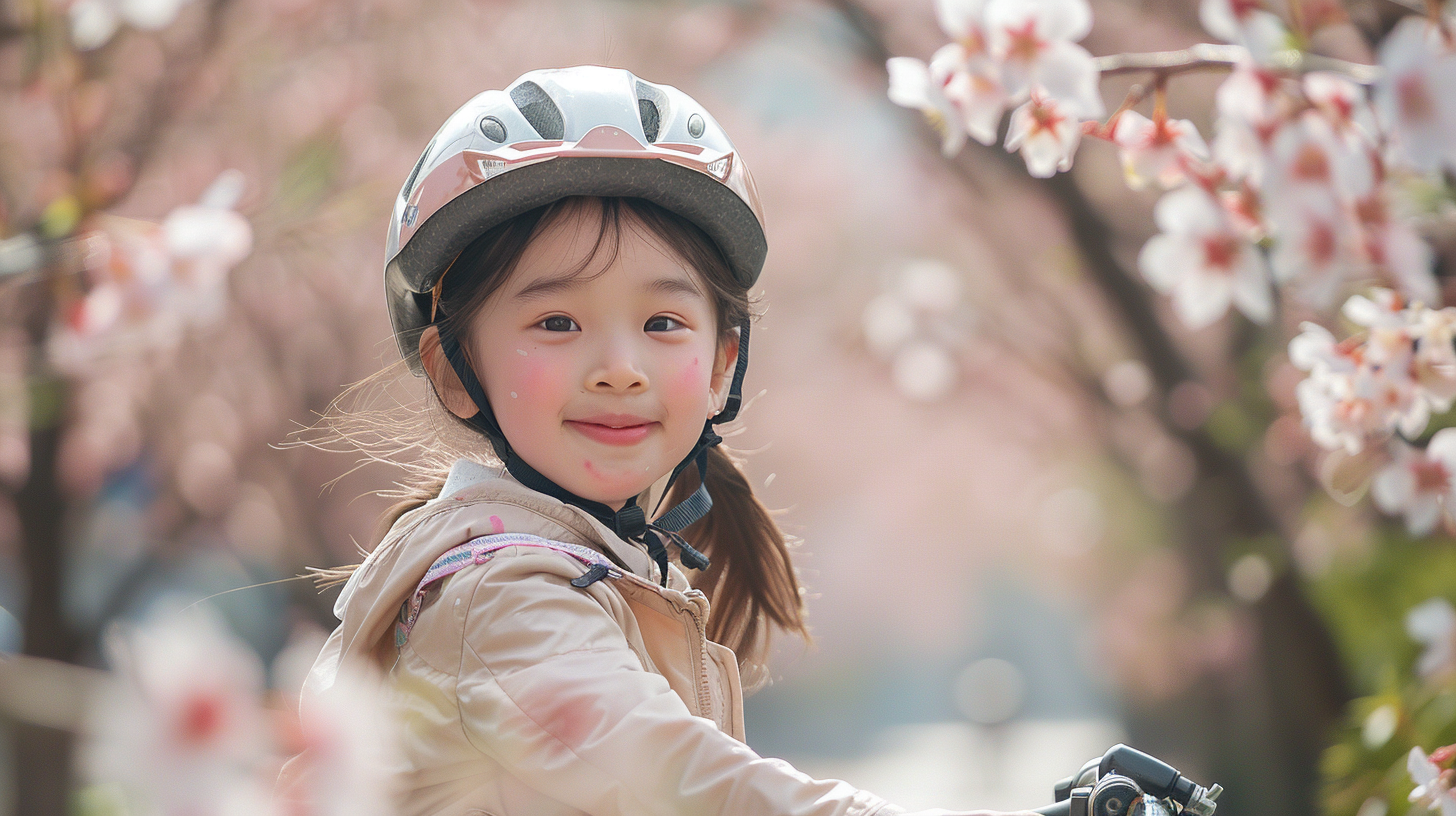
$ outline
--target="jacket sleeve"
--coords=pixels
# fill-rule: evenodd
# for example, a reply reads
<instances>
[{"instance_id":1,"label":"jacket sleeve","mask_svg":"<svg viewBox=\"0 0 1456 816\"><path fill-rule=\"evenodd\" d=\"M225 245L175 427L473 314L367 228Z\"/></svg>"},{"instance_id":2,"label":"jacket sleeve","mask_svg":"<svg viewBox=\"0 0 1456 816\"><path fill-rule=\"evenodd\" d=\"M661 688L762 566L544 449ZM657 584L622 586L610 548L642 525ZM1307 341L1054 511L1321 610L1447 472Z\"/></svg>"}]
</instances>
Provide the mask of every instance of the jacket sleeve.
<instances>
[{"instance_id":1,"label":"jacket sleeve","mask_svg":"<svg viewBox=\"0 0 1456 816\"><path fill-rule=\"evenodd\" d=\"M710 720L693 716L662 676L645 670L607 607L608 591L585 592L568 584L579 571L560 557L543 554L498 558L456 576L463 579L450 594L465 594L458 700L467 737L481 751L510 770L520 781L552 798L595 816L622 814L780 814L796 816L887 816L904 812L876 796L839 781L815 781L781 760L764 758L720 730ZM543 558L555 564L543 570Z\"/></svg>"}]
</instances>

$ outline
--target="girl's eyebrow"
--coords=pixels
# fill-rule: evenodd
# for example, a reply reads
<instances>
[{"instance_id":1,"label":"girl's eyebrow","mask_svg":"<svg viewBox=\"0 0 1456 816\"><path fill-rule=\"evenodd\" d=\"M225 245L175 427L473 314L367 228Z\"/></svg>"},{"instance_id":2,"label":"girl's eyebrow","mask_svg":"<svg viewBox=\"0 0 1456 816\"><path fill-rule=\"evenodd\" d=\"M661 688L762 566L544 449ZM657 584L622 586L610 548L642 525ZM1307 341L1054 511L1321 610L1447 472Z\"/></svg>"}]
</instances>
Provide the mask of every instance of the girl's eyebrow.
<instances>
[{"instance_id":1,"label":"girl's eyebrow","mask_svg":"<svg viewBox=\"0 0 1456 816\"><path fill-rule=\"evenodd\" d=\"M544 278L534 281L512 295L512 300L523 301L529 301L549 294L574 288L579 286L581 282L578 275L571 274L562 276Z\"/></svg>"},{"instance_id":2,"label":"girl's eyebrow","mask_svg":"<svg viewBox=\"0 0 1456 816\"><path fill-rule=\"evenodd\" d=\"M647 285L646 289L650 292L668 294L680 294L691 296L704 297L702 291L693 281L678 277L665 277L658 279Z\"/></svg>"},{"instance_id":3,"label":"girl's eyebrow","mask_svg":"<svg viewBox=\"0 0 1456 816\"><path fill-rule=\"evenodd\" d=\"M583 279L576 275L543 278L532 282L513 294L512 299L518 301L528 301L550 294L572 289L581 285ZM663 277L653 281L644 287L648 292L704 297L703 291L692 281L681 277Z\"/></svg>"}]
</instances>

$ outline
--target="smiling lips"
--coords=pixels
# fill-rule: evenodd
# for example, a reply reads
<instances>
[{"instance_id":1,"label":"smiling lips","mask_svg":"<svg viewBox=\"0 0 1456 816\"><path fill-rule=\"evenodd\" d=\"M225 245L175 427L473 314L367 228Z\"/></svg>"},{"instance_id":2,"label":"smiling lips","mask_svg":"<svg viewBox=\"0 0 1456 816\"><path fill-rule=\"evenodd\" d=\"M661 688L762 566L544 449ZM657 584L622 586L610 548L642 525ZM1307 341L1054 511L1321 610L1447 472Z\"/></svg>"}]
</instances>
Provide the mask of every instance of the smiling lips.
<instances>
[{"instance_id":1,"label":"smiling lips","mask_svg":"<svg viewBox=\"0 0 1456 816\"><path fill-rule=\"evenodd\" d=\"M592 440L611 445L631 445L643 440L657 423L633 415L601 415L579 420L567 420L565 424Z\"/></svg>"}]
</instances>

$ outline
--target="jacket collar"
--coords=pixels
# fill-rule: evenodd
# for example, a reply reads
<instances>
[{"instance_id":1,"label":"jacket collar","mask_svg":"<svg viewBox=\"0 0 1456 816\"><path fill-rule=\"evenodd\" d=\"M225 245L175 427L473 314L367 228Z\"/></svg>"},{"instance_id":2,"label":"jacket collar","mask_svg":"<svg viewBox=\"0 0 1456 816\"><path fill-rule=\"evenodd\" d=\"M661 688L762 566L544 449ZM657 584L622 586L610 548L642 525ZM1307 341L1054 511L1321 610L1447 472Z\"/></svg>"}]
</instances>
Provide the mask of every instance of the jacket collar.
<instances>
[{"instance_id":1,"label":"jacket collar","mask_svg":"<svg viewBox=\"0 0 1456 816\"><path fill-rule=\"evenodd\" d=\"M487 466L473 460L460 458L452 466L437 502L445 500L463 500L482 495L503 495L528 504L532 509L570 527L579 528L582 522L588 523L595 534L591 543L634 573L650 580L655 568L650 558L640 546L623 540L613 531L583 510L526 487L517 480L502 466Z\"/></svg>"}]
</instances>

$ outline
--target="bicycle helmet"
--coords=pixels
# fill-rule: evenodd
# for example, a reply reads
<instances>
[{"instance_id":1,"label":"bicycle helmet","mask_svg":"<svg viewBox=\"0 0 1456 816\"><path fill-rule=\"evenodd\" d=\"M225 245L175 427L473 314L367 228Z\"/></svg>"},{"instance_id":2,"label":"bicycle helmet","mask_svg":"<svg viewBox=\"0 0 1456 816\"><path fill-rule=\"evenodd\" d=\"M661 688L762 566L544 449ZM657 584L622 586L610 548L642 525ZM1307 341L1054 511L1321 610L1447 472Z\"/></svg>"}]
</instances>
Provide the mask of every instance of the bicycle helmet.
<instances>
[{"instance_id":1,"label":"bicycle helmet","mask_svg":"<svg viewBox=\"0 0 1456 816\"><path fill-rule=\"evenodd\" d=\"M674 87L645 82L626 70L594 66L529 71L503 90L483 91L452 114L430 141L398 195L389 225L385 272L386 297L399 350L416 377L425 374L418 354L418 334L432 323L432 294L457 255L483 232L521 214L569 196L641 197L669 210L699 226L719 248L738 281L748 288L758 279L767 251L761 208L751 176L721 127L694 99ZM722 441L712 428L737 416L747 360L749 326L746 320L740 326L739 353L725 409L707 421L696 446L672 471L669 487L688 464L697 464L702 483L694 494L649 524L634 499L619 510L575 495L546 478L516 455L498 424L481 385L453 337L439 323L442 349L480 412L469 421L488 438L509 471L523 484L587 510L624 538L643 541L667 582L667 552L656 532L678 544L684 565L702 570L708 561L678 534L712 508L705 480L707 449Z\"/></svg>"}]
</instances>

